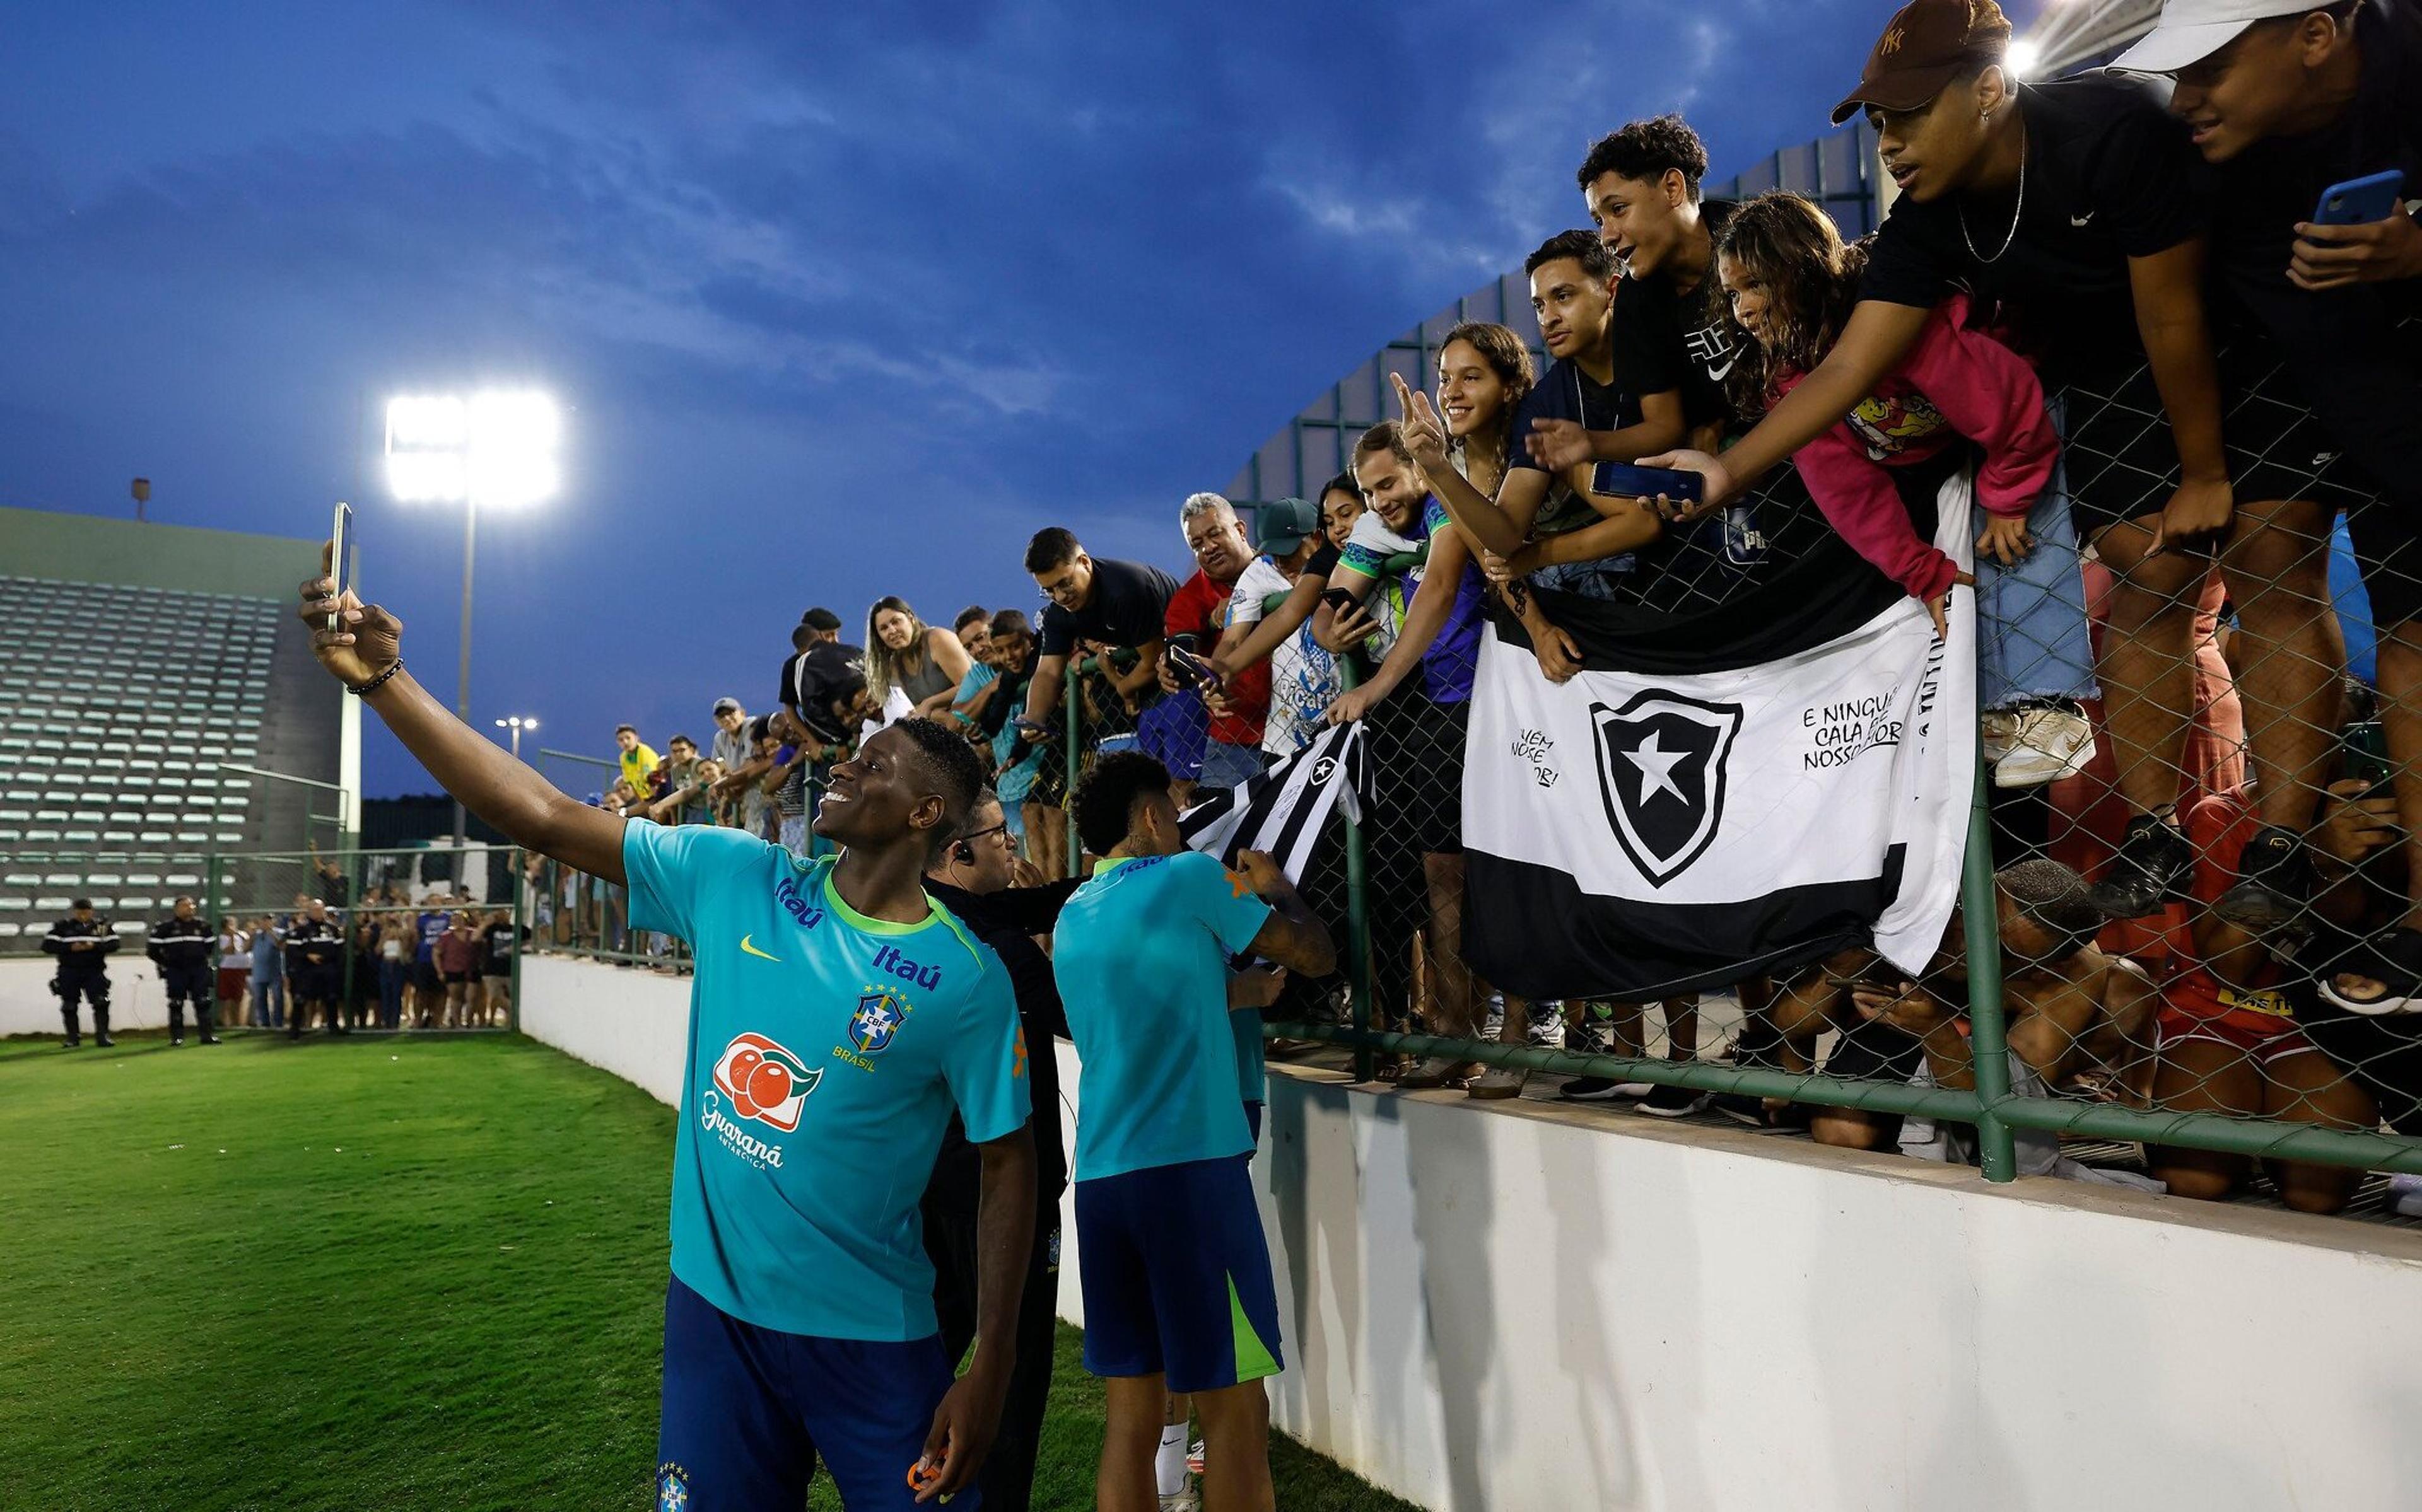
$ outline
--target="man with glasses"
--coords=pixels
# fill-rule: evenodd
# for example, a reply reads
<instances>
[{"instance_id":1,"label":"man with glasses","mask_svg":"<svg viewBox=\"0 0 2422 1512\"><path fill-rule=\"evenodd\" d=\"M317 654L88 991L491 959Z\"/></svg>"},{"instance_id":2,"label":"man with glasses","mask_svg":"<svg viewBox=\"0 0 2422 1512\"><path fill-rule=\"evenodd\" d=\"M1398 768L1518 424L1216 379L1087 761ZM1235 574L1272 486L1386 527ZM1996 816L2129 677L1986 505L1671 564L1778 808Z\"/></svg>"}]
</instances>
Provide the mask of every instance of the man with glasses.
<instances>
[{"instance_id":1,"label":"man with glasses","mask_svg":"<svg viewBox=\"0 0 2422 1512\"><path fill-rule=\"evenodd\" d=\"M1009 974L1027 1047L1036 1166L1036 1214L1019 1315L1017 1347L999 1433L978 1480L983 1506L996 1512L1024 1512L1030 1502L1039 1439L1052 1377L1061 1230L1060 1201L1067 1181L1055 1046L1068 1033L1052 967L1036 937L1048 935L1077 882L1038 883L1038 873L1019 860L1000 798L986 788L970 807L967 828L942 850L926 871L925 891L997 954ZM973 1336L976 1319L981 1161L953 1119L921 1202L926 1249L937 1273L935 1296L946 1352L955 1358Z\"/></svg>"}]
</instances>

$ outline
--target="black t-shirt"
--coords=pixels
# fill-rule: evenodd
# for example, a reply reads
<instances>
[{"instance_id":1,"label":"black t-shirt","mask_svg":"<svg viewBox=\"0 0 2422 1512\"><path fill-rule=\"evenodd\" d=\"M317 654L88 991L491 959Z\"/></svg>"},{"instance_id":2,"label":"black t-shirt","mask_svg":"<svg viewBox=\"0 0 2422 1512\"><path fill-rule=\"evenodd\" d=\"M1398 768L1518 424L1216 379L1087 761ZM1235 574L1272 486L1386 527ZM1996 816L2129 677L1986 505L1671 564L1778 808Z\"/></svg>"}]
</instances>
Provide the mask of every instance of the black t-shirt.
<instances>
[{"instance_id":1,"label":"black t-shirt","mask_svg":"<svg viewBox=\"0 0 2422 1512\"><path fill-rule=\"evenodd\" d=\"M2315 413L2379 491L2410 504L2422 499L2422 334L2413 322L2422 315L2422 280L2366 285L2317 292L2297 288L2287 277L2298 224L2312 219L2325 188L2395 167L2403 170L2408 203L2422 196L2422 8L2373 1L2358 13L2355 35L2363 62L2356 98L2339 121L2309 136L2261 142L2221 166L2212 257L2229 292L2275 340Z\"/></svg>"},{"instance_id":2,"label":"black t-shirt","mask_svg":"<svg viewBox=\"0 0 2422 1512\"><path fill-rule=\"evenodd\" d=\"M510 973L516 942L516 928L509 923L492 923L481 929L485 954L485 971L501 974ZM517 932L522 939L527 939L530 931L526 926Z\"/></svg>"},{"instance_id":3,"label":"black t-shirt","mask_svg":"<svg viewBox=\"0 0 2422 1512\"><path fill-rule=\"evenodd\" d=\"M820 642L792 660L786 679L782 701L795 704L802 718L820 738L829 742L848 734L833 712L832 703L844 687L864 678L863 652L859 647L845 643Z\"/></svg>"},{"instance_id":4,"label":"black t-shirt","mask_svg":"<svg viewBox=\"0 0 2422 1512\"><path fill-rule=\"evenodd\" d=\"M1600 384L1570 359L1556 359L1518 406L1509 436L1507 468L1549 471L1532 459L1522 441L1534 430L1536 421L1547 419L1572 421L1590 430L1613 431L1639 424L1640 409L1636 399L1615 383Z\"/></svg>"},{"instance_id":5,"label":"black t-shirt","mask_svg":"<svg viewBox=\"0 0 2422 1512\"><path fill-rule=\"evenodd\" d=\"M1873 239L1861 298L1929 309L1958 288L1974 292L1979 323L2005 329L2014 346L2036 361L2048 385L2122 378L2145 361L2131 293L2129 258L2162 253L2205 232L2210 176L2183 127L2141 84L2105 75L2022 86L2018 100L2027 133L2022 200L1975 201L1954 195L1926 203L1899 199Z\"/></svg>"},{"instance_id":6,"label":"black t-shirt","mask_svg":"<svg viewBox=\"0 0 2422 1512\"><path fill-rule=\"evenodd\" d=\"M1643 278L1627 273L1616 288L1611 334L1615 383L1630 397L1679 391L1686 424L1690 429L1730 420L1731 407L1725 385L1738 354L1716 295L1719 289L1711 259L1700 281L1687 294L1677 290L1669 275L1662 271ZM1707 200L1700 206L1701 218L1711 238L1721 233L1735 207L1730 200Z\"/></svg>"},{"instance_id":7,"label":"black t-shirt","mask_svg":"<svg viewBox=\"0 0 2422 1512\"><path fill-rule=\"evenodd\" d=\"M981 896L928 878L925 889L994 951L1009 973L1026 1042L1037 1165L1037 1195L1044 1209L1054 1209L1066 1185L1068 1167L1061 1124L1055 1039L1070 1037L1051 961L1031 937L1051 932L1060 912L1080 882L1077 878L1037 888L1015 888ZM954 1113L945 1131L933 1183L935 1187L963 1186L975 1176L980 1162Z\"/></svg>"},{"instance_id":8,"label":"black t-shirt","mask_svg":"<svg viewBox=\"0 0 2422 1512\"><path fill-rule=\"evenodd\" d=\"M1083 608L1070 612L1055 602L1044 607L1040 631L1041 651L1046 656L1068 656L1078 640L1096 640L1118 647L1140 647L1163 639L1167 604L1179 589L1178 581L1155 567L1132 562L1095 558L1091 600Z\"/></svg>"}]
</instances>

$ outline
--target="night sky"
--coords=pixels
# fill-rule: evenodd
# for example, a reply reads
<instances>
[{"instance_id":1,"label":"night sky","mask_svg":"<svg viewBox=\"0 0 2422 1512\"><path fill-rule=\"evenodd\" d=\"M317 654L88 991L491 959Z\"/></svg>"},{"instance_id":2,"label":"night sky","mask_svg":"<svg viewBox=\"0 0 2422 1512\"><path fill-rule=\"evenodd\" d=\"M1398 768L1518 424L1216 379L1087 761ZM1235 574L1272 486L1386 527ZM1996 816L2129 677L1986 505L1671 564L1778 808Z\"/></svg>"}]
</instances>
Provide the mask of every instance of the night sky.
<instances>
[{"instance_id":1,"label":"night sky","mask_svg":"<svg viewBox=\"0 0 2422 1512\"><path fill-rule=\"evenodd\" d=\"M900 7L105 5L12 7L0 82L0 504L126 514L129 477L153 479L152 519L297 536L321 532L337 497L359 508L367 590L405 617L407 654L433 692L453 695L461 512L386 500L376 458L388 394L495 383L544 385L567 409L565 491L527 514L481 517L473 685L475 716L537 715L545 744L606 753L616 721L706 737L716 695L765 709L799 612L822 602L858 630L872 597L898 591L941 623L967 602L1034 607L1017 554L1033 528L1068 524L1098 553L1181 564L1175 507L1187 491L1223 486L1256 444L1376 347L1581 219L1572 174L1590 139L1631 117L1681 108L1708 139L1717 179L1820 132L1892 7L1883 0L1612 0L1599 4L1176 7L925 2ZM371 720L365 784L373 797L433 786Z\"/></svg>"}]
</instances>

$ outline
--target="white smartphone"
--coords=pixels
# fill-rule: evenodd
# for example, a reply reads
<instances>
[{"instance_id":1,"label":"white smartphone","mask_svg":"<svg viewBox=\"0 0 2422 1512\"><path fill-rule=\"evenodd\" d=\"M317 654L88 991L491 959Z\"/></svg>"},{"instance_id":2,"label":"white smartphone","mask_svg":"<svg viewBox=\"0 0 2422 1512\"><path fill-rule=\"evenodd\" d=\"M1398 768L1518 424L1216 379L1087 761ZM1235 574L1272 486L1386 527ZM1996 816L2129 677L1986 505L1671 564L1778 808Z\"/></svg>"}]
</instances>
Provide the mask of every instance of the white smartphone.
<instances>
[{"instance_id":1,"label":"white smartphone","mask_svg":"<svg viewBox=\"0 0 2422 1512\"><path fill-rule=\"evenodd\" d=\"M342 604L345 594L353 588L352 565L354 550L353 512L348 503L339 501L335 507L331 539L332 545L331 570L335 584L334 597L340 610L328 616L326 629L333 632L340 628Z\"/></svg>"}]
</instances>

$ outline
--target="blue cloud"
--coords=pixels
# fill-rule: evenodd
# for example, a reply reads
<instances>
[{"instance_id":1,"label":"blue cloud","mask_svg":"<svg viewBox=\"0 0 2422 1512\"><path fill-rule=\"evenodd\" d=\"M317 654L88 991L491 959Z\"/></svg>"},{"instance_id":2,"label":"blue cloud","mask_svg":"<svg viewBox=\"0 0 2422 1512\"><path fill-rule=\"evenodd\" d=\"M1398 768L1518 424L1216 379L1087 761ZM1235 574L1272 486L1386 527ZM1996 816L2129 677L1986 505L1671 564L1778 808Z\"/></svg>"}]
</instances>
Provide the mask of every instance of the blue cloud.
<instances>
[{"instance_id":1,"label":"blue cloud","mask_svg":"<svg viewBox=\"0 0 2422 1512\"><path fill-rule=\"evenodd\" d=\"M393 390L489 377L550 383L573 409L566 497L528 518L484 521L475 707L542 714L554 740L601 745L615 720L697 726L716 694L765 701L789 623L811 601L857 618L875 593L904 591L937 618L967 602L1031 603L1014 557L1034 526L1068 522L1107 553L1177 559L1176 502L1230 475L1248 450L1345 366L1579 216L1569 173L1589 138L1631 116L1687 105L1725 171L1815 132L1888 7L1845 0L1718 0L1691 9L1617 0L1488 11L1430 4L1362 9L941 4L897 8L252 8L234 19L174 7L55 8L29 19L0 78L0 490L12 502L107 509L137 471L155 478L162 517L244 529L310 532L335 495L362 500L370 587L408 615L421 666L450 662L459 517L389 506L374 487L378 405ZM428 786L383 735L369 753L373 792Z\"/></svg>"}]
</instances>

